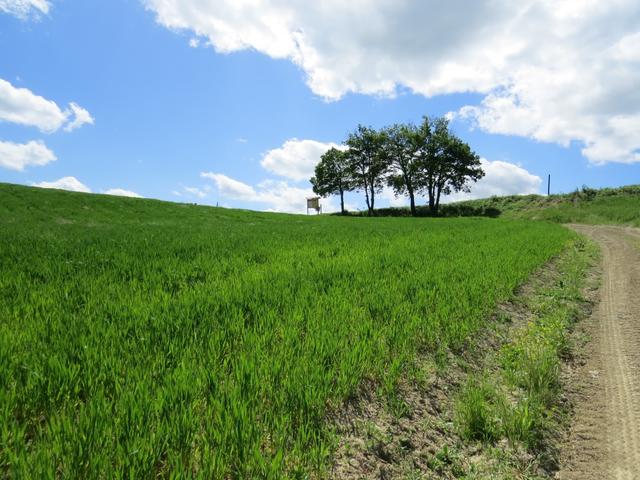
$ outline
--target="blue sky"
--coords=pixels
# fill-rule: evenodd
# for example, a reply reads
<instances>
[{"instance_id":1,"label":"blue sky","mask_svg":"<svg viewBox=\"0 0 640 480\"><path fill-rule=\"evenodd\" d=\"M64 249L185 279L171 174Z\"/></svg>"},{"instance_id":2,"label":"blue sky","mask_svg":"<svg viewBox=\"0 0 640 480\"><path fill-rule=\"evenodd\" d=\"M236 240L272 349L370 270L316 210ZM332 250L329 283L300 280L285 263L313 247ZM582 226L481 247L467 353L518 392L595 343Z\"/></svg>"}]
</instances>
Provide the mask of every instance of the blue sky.
<instances>
[{"instance_id":1,"label":"blue sky","mask_svg":"<svg viewBox=\"0 0 640 480\"><path fill-rule=\"evenodd\" d=\"M299 211L310 184L301 177L329 144L341 142L358 123L380 127L397 122L419 122L422 115L443 115L454 111L452 127L488 164L487 180L473 194L542 192L551 173L553 191L570 191L585 184L596 187L640 183L640 100L625 88L638 85L640 38L637 10L632 1L615 16L592 11L583 29L617 27L617 36L598 39L603 62L614 62L608 71L563 71L551 58L572 58L575 69L594 60L581 51L580 27L564 36L564 47L538 45L535 29L566 26L564 16L539 14L528 21L529 37L490 39L481 54L447 39L407 52L406 44L420 43L430 21L439 26L438 13L432 13L419 28L406 23L398 33L392 25L417 16L408 5L386 24L362 31L332 23L329 31L321 14L307 13L304 2L244 1L255 15L237 14L237 7L226 1L114 0L107 2L70 0L0 0L0 80L0 153L13 160L0 160L0 182L51 185L94 192L135 193L143 197L268 210ZM549 78L548 67L561 79L588 77L589 83L562 84L560 80L538 87ZM499 57L485 73L482 68L487 49ZM371 0L371 11L385 11L390 2ZM477 11L478 36L492 25L482 25L485 12ZM351 208L364 207L359 194L348 197ZM386 192L380 204L402 203ZM504 53L507 45L523 44L521 51ZM504 24L516 30L510 15L505 14ZM323 33L339 40L330 45ZM571 105L556 105L570 96ZM348 19L351 12L335 12ZM610 89L594 97L592 91ZM82 112L71 112L71 102ZM400 33L408 35L399 46ZM557 88L555 100L548 91Z\"/></svg>"}]
</instances>

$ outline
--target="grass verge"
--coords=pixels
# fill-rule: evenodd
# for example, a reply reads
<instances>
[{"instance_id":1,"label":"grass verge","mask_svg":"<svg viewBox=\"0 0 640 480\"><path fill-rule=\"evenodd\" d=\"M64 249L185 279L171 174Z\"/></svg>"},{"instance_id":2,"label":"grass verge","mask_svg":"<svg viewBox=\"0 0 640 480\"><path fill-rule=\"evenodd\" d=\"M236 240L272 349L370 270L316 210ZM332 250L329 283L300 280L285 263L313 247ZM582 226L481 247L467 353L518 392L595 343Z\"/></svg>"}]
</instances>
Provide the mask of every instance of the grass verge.
<instances>
[{"instance_id":1,"label":"grass verge","mask_svg":"<svg viewBox=\"0 0 640 480\"><path fill-rule=\"evenodd\" d=\"M443 356L424 355L417 358L389 396L382 384L373 383L363 388L358 397L341 409L335 420L338 446L330 476L334 478L402 478L527 479L548 478L554 468L557 443L567 417L568 406L564 403L560 374L562 363L574 349L571 331L576 321L586 315L590 309L586 287L597 252L596 247L576 236L569 241L562 253L534 273L509 301L500 305L484 323L484 327L466 347Z\"/></svg>"},{"instance_id":2,"label":"grass verge","mask_svg":"<svg viewBox=\"0 0 640 480\"><path fill-rule=\"evenodd\" d=\"M570 333L576 320L584 315L586 300L583 293L588 280L587 273L597 257L597 246L579 238L558 260L553 282L536 290L523 299L532 316L526 325L518 330L511 341L502 346L487 368L470 376L458 395L455 411L455 423L461 437L468 442L479 442L485 457L493 457L491 461L480 461L474 470L483 474L475 478L512 478L500 475L514 466L524 478L544 478L557 468L557 442L567 415L567 408L564 403L560 378L562 361L570 356L572 347ZM496 459L494 448L497 444L510 454Z\"/></svg>"},{"instance_id":3,"label":"grass verge","mask_svg":"<svg viewBox=\"0 0 640 480\"><path fill-rule=\"evenodd\" d=\"M617 188L594 189L585 186L573 192L565 194L540 195L536 194L526 195L494 196L482 199L463 201L441 205L437 216L448 217L466 217L470 216L497 217L515 219L541 220L564 224L569 223L623 225L640 227L640 185L630 185ZM376 210L376 216L410 216L412 212L406 207L390 207ZM433 216L426 205L418 205L417 216ZM353 212L350 214L364 216L367 212Z\"/></svg>"}]
</instances>

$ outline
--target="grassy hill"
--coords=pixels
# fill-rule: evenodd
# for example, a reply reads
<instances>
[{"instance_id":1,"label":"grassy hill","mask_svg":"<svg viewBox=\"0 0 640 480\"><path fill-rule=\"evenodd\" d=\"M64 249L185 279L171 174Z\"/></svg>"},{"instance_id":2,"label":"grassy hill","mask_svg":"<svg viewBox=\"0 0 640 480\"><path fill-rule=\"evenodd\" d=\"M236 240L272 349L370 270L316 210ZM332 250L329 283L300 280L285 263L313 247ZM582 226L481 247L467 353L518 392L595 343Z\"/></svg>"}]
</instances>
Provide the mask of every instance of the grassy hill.
<instances>
[{"instance_id":1,"label":"grassy hill","mask_svg":"<svg viewBox=\"0 0 640 480\"><path fill-rule=\"evenodd\" d=\"M443 213L448 216L475 214L513 218L543 220L561 223L620 224L640 227L640 184L616 188L594 189L586 187L568 194L556 194L548 196L533 195L517 196L493 197L486 199L454 203L444 207Z\"/></svg>"},{"instance_id":2,"label":"grassy hill","mask_svg":"<svg viewBox=\"0 0 640 480\"><path fill-rule=\"evenodd\" d=\"M418 354L441 358L471 346L497 303L509 298L530 273L564 249L575 234L550 223L477 218L435 219L312 217L254 212L0 184L0 476L15 478L154 478L158 477L247 478L300 478L326 470L335 445L327 415L358 394L364 381L377 385L382 399L393 399L398 381L414 369Z\"/></svg>"},{"instance_id":3,"label":"grassy hill","mask_svg":"<svg viewBox=\"0 0 640 480\"><path fill-rule=\"evenodd\" d=\"M586 187L568 194L556 194L548 196L538 195L528 195L496 196L484 199L457 202L440 205L440 217L459 217L470 216L499 217L515 219L544 220L559 223L616 224L640 227L640 184L615 188L593 189ZM376 209L376 215L384 217L407 217L411 215L407 206ZM426 205L417 206L418 216L427 217L431 215ZM354 216L366 216L366 212L350 212Z\"/></svg>"}]
</instances>

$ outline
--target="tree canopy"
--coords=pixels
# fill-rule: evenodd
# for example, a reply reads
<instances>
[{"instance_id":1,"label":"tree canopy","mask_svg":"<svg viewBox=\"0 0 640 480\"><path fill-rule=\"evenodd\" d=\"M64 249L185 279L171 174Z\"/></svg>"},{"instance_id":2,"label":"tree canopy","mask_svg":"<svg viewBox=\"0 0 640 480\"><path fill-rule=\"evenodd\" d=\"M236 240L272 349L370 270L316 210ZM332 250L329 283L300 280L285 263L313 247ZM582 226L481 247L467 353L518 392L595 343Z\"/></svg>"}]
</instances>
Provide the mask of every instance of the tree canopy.
<instances>
[{"instance_id":1,"label":"tree canopy","mask_svg":"<svg viewBox=\"0 0 640 480\"><path fill-rule=\"evenodd\" d=\"M350 171L349 156L347 152L333 147L321 156L321 161L315 166L315 174L310 181L312 185L314 193L321 196L336 195L340 196L341 213L345 214L344 201L344 192L351 190L352 180L352 176Z\"/></svg>"},{"instance_id":2,"label":"tree canopy","mask_svg":"<svg viewBox=\"0 0 640 480\"><path fill-rule=\"evenodd\" d=\"M470 190L470 182L475 182L484 176L479 156L473 152L469 146L450 131L448 121L444 118L439 118L432 120L425 116L422 123L417 129L416 141L419 143L416 151L419 167L419 178L417 182L417 187L419 191L427 196L429 208L432 214L438 214L441 196L457 192Z\"/></svg>"},{"instance_id":3,"label":"tree canopy","mask_svg":"<svg viewBox=\"0 0 640 480\"><path fill-rule=\"evenodd\" d=\"M430 118L425 115L421 124L396 124L379 130L360 125L345 139L346 151L332 148L323 155L315 170L315 175L311 179L314 192L321 196L340 195L342 213L344 213L344 193L348 191L364 191L369 215L375 214L375 198L385 185L391 187L396 195L408 195L412 215L416 215L416 195L427 196L430 213L434 215L438 214L441 197L456 192L469 191L471 183L477 181L484 176L479 157L468 144L452 133L447 118Z\"/></svg>"},{"instance_id":4,"label":"tree canopy","mask_svg":"<svg viewBox=\"0 0 640 480\"><path fill-rule=\"evenodd\" d=\"M413 125L396 124L386 129L388 161L389 163L388 168L387 183L393 190L396 195L409 195L411 212L415 217L416 213L415 195L420 189L421 168L420 161L420 157L417 155L419 146L419 130Z\"/></svg>"},{"instance_id":5,"label":"tree canopy","mask_svg":"<svg viewBox=\"0 0 640 480\"><path fill-rule=\"evenodd\" d=\"M349 161L352 185L356 190L364 190L366 202L369 214L373 214L375 205L375 196L384 186L385 175L388 169L387 138L385 131L377 131L369 127L359 125L355 131L349 135L345 143L348 147L347 153Z\"/></svg>"}]
</instances>

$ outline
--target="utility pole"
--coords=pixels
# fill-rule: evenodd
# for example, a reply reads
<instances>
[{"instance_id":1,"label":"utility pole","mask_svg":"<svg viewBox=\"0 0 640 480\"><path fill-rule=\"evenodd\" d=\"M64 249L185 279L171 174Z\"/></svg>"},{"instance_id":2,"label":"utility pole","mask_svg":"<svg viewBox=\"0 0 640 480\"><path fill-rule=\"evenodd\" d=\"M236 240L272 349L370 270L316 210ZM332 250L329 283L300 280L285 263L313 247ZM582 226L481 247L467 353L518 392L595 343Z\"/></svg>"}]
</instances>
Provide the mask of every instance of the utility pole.
<instances>
[{"instance_id":1,"label":"utility pole","mask_svg":"<svg viewBox=\"0 0 640 480\"><path fill-rule=\"evenodd\" d=\"M548 178L548 183L547 194L549 197L550 193L550 179L551 177L549 173Z\"/></svg>"}]
</instances>

